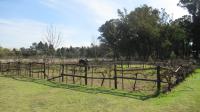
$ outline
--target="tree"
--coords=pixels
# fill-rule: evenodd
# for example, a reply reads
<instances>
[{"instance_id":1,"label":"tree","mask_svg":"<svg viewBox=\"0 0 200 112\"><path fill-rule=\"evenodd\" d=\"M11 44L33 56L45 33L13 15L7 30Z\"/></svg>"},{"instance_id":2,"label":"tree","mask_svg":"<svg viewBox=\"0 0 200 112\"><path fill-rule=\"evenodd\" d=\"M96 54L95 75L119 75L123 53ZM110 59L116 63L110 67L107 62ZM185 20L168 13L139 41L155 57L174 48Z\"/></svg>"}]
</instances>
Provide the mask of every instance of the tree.
<instances>
[{"instance_id":1,"label":"tree","mask_svg":"<svg viewBox=\"0 0 200 112\"><path fill-rule=\"evenodd\" d=\"M0 46L0 58L8 58L9 56L13 56L14 54L10 49L4 48Z\"/></svg>"},{"instance_id":2,"label":"tree","mask_svg":"<svg viewBox=\"0 0 200 112\"><path fill-rule=\"evenodd\" d=\"M112 19L108 21L99 28L101 35L99 38L102 45L106 45L112 50L114 54L114 58L119 56L126 57L126 59L131 59L131 57L138 57L142 60L148 60L149 57L160 59L169 59L171 52L174 52L176 56L181 58L185 57L189 49L190 40L188 39L189 35L188 31L186 30L189 26L189 17L186 16L177 20L173 21L170 17L165 11L165 9L158 10L153 8L146 5L142 5L144 6L139 7L132 11L128 15L126 10L123 11L119 10L118 11L119 18L115 19Z\"/></svg>"},{"instance_id":3,"label":"tree","mask_svg":"<svg viewBox=\"0 0 200 112\"><path fill-rule=\"evenodd\" d=\"M114 53L113 59L115 60L118 54L117 55L119 44L120 39L121 41L120 37L119 32L120 31L118 25L119 27L120 20L118 19L112 19L108 21L99 28L99 32L101 32L101 36L97 39L100 39L100 41L111 48L113 53Z\"/></svg>"},{"instance_id":4,"label":"tree","mask_svg":"<svg viewBox=\"0 0 200 112\"><path fill-rule=\"evenodd\" d=\"M50 61L52 62L54 57L56 53L55 54L55 49L58 48L61 43L61 33L56 31L58 30L52 25L48 27L46 32L45 39L46 42L44 43L47 43L48 47L47 52L48 56L45 58L50 58L47 60L52 59Z\"/></svg>"},{"instance_id":5,"label":"tree","mask_svg":"<svg viewBox=\"0 0 200 112\"><path fill-rule=\"evenodd\" d=\"M159 10L153 8L146 5L141 6L143 7L139 7L137 8L128 15L129 23L130 27L135 35L135 40L133 41L138 41L134 44L136 44L136 48L137 52L139 55L139 57L142 57L146 60L150 56L154 49L155 44L156 45L155 41L159 36L159 29L158 25L159 19Z\"/></svg>"},{"instance_id":6,"label":"tree","mask_svg":"<svg viewBox=\"0 0 200 112\"><path fill-rule=\"evenodd\" d=\"M50 46L51 44L55 49L59 47L61 43L61 33L57 31L56 26L55 28L52 24L51 26L47 27L46 36L45 34L45 39L46 43Z\"/></svg>"},{"instance_id":7,"label":"tree","mask_svg":"<svg viewBox=\"0 0 200 112\"><path fill-rule=\"evenodd\" d=\"M41 41L37 44L36 48L38 56L39 55L44 55L45 53L45 46Z\"/></svg>"},{"instance_id":8,"label":"tree","mask_svg":"<svg viewBox=\"0 0 200 112\"><path fill-rule=\"evenodd\" d=\"M135 51L135 45L134 40L137 34L134 33L131 29L129 25L129 21L128 14L126 9L123 10L125 11L122 11L118 9L118 13L120 22L119 21L118 29L121 31L119 32L120 38L119 44L120 48L119 46L119 51L121 55L126 57L127 60L130 60L133 55L134 55Z\"/></svg>"},{"instance_id":9,"label":"tree","mask_svg":"<svg viewBox=\"0 0 200 112\"><path fill-rule=\"evenodd\" d=\"M192 49L191 48L191 43L193 39L192 26L192 17L189 15L186 15L182 16L182 17L175 20L174 22L179 25L179 27L185 31L184 48L184 57L189 57L191 53Z\"/></svg>"},{"instance_id":10,"label":"tree","mask_svg":"<svg viewBox=\"0 0 200 112\"><path fill-rule=\"evenodd\" d=\"M200 48L200 37L199 39L200 31L200 1L198 0L180 0L178 5L184 8L187 8L189 13L192 15L191 31L192 33L191 32L192 36L192 39L194 56L195 58L199 58Z\"/></svg>"},{"instance_id":11,"label":"tree","mask_svg":"<svg viewBox=\"0 0 200 112\"><path fill-rule=\"evenodd\" d=\"M178 5L182 7L187 8L189 13L193 15L192 16L194 17L195 20L195 16L196 17L200 16L200 1L198 0L180 0L178 4Z\"/></svg>"}]
</instances>

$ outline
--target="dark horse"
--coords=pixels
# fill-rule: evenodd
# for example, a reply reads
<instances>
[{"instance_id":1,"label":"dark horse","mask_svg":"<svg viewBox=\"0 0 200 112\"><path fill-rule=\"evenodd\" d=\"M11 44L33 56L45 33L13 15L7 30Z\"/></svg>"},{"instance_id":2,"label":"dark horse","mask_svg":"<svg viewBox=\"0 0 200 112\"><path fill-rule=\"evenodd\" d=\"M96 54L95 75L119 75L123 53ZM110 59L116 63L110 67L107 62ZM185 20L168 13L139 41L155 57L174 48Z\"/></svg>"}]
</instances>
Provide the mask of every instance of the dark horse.
<instances>
[{"instance_id":1,"label":"dark horse","mask_svg":"<svg viewBox=\"0 0 200 112\"><path fill-rule=\"evenodd\" d=\"M87 66L88 64L88 60L86 59L79 59L79 64L83 66Z\"/></svg>"}]
</instances>

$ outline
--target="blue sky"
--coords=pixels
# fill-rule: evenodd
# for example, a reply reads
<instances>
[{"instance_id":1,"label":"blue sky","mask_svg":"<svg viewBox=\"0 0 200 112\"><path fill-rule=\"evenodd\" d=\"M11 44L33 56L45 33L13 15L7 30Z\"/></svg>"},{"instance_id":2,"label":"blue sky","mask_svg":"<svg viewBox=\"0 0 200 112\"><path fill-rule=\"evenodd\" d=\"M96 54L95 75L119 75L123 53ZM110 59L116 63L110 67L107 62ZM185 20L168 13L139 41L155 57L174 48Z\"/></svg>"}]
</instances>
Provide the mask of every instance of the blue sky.
<instances>
[{"instance_id":1,"label":"blue sky","mask_svg":"<svg viewBox=\"0 0 200 112\"><path fill-rule=\"evenodd\" d=\"M187 10L185 10L177 6L178 0L0 0L0 46L9 48L13 48L28 47L34 42L45 41L45 35L47 28L51 25L56 26L57 31L61 33L61 45L66 47L71 46L89 46L93 42L98 43L97 37L99 36L98 28L107 20L117 17L117 9L121 9L125 8L129 11L133 10L137 7L143 4L147 4L155 8L165 8L168 13L175 19L183 15L187 14Z\"/></svg>"}]
</instances>

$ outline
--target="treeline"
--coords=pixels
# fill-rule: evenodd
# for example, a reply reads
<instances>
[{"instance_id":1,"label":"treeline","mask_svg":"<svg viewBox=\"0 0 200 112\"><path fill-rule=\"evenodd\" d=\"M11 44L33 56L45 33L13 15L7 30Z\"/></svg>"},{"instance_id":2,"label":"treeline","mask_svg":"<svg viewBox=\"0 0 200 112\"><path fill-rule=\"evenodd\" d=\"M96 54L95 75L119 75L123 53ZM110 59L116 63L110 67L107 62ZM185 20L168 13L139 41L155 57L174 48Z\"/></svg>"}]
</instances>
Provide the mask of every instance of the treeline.
<instances>
[{"instance_id":1,"label":"treeline","mask_svg":"<svg viewBox=\"0 0 200 112\"><path fill-rule=\"evenodd\" d=\"M99 28L101 35L99 38L101 43L111 48L115 55L114 59L115 58L119 58L120 56L125 57L129 59L136 57L140 58L142 60L146 60L150 58L157 59L168 59L174 57L181 58L185 58L190 56L190 54L196 49L192 49L194 42L192 39L191 33L189 27L192 21L191 16L187 15L173 21L163 8L162 10L155 9L146 5L142 6L137 8L129 13L128 14L125 8L124 11L118 10L119 19L112 19L108 21Z\"/></svg>"},{"instance_id":2,"label":"treeline","mask_svg":"<svg viewBox=\"0 0 200 112\"><path fill-rule=\"evenodd\" d=\"M23 47L19 49L9 49L0 47L0 58L20 57L25 58L35 57L44 58L52 57L55 58L89 58L106 57L112 57L112 54L108 53L110 52L108 48L107 48L102 45L98 46L93 44L92 43L90 47L71 47L73 46L67 47L63 47L56 49L55 50L54 46L45 42L41 42L41 41L38 43L33 43L29 48L25 48Z\"/></svg>"},{"instance_id":3,"label":"treeline","mask_svg":"<svg viewBox=\"0 0 200 112\"><path fill-rule=\"evenodd\" d=\"M12 56L16 55L15 54L14 49L11 51L10 49L6 48L4 48L0 46L0 58Z\"/></svg>"}]
</instances>

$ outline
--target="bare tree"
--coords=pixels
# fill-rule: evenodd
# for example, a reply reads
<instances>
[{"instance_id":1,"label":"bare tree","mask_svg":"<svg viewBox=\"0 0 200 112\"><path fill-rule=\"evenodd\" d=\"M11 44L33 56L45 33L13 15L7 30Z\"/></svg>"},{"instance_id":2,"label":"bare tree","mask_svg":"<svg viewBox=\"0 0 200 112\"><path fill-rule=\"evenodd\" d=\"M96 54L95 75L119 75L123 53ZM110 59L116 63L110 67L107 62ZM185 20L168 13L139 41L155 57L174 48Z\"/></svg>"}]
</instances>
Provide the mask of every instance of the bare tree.
<instances>
[{"instance_id":1,"label":"bare tree","mask_svg":"<svg viewBox=\"0 0 200 112\"><path fill-rule=\"evenodd\" d=\"M93 47L93 51L95 59L93 60L98 61L97 52L97 44L96 39L93 35L92 38L91 48L92 47Z\"/></svg>"},{"instance_id":2,"label":"bare tree","mask_svg":"<svg viewBox=\"0 0 200 112\"><path fill-rule=\"evenodd\" d=\"M47 28L45 36L45 43L46 41L49 46L52 45L55 49L59 47L61 43L61 32L58 32L56 28L57 27L55 27L52 25L51 25L48 27Z\"/></svg>"},{"instance_id":3,"label":"bare tree","mask_svg":"<svg viewBox=\"0 0 200 112\"><path fill-rule=\"evenodd\" d=\"M47 54L49 55L45 57L45 61L50 62L48 61L53 62L53 58L55 57L55 51L51 51L51 50L55 50L60 46L61 42L61 32L58 32L56 28L56 27L53 26L53 25L49 25L51 26L47 27L47 30L46 30L44 42L47 43L49 48L47 52L50 53L51 54ZM49 52L54 52L52 53Z\"/></svg>"}]
</instances>

